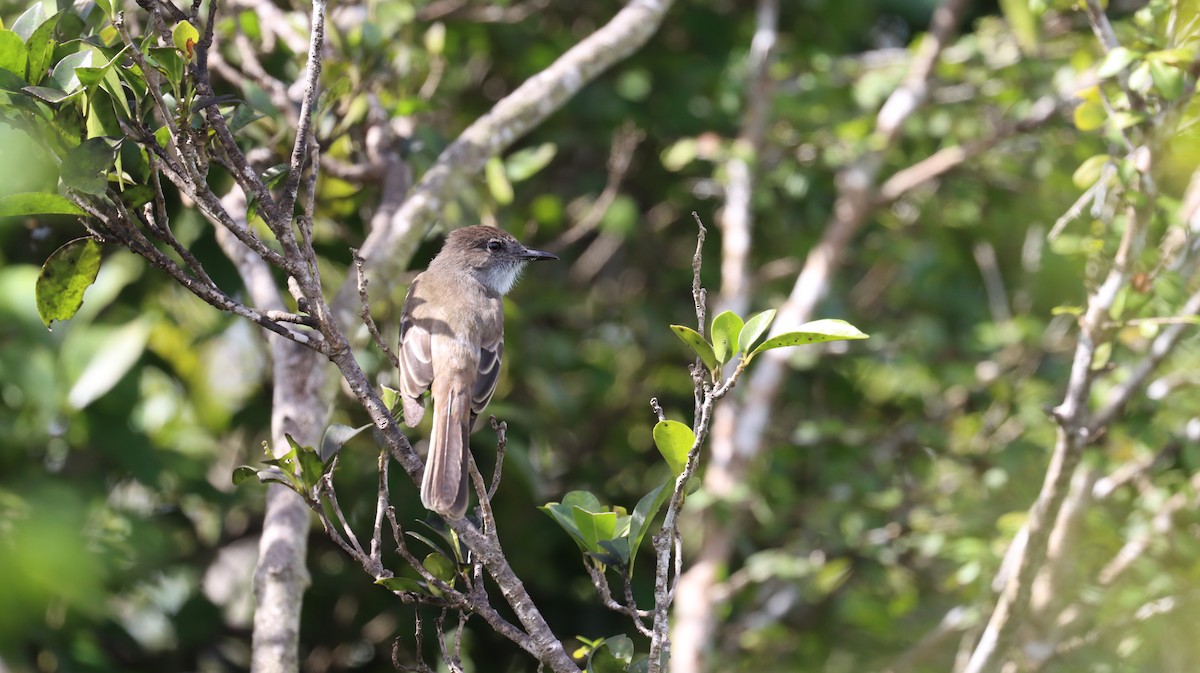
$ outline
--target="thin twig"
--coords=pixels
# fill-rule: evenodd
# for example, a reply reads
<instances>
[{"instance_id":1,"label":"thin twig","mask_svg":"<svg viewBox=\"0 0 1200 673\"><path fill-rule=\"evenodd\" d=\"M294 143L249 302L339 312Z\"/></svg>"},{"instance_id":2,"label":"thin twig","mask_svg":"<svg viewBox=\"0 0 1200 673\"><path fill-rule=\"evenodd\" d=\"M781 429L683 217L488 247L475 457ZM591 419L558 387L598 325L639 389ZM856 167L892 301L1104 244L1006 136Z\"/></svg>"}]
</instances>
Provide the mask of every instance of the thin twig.
<instances>
[{"instance_id":1,"label":"thin twig","mask_svg":"<svg viewBox=\"0 0 1200 673\"><path fill-rule=\"evenodd\" d=\"M376 345L386 356L393 370L399 369L400 365L398 357L394 351L387 345L372 317L369 304L368 287L369 282L364 271L364 261L356 248L351 248L352 255L355 267L358 285L358 292L361 306L359 315L374 340Z\"/></svg>"},{"instance_id":2,"label":"thin twig","mask_svg":"<svg viewBox=\"0 0 1200 673\"><path fill-rule=\"evenodd\" d=\"M506 451L507 439L506 435L507 429L507 423L503 421L498 421L494 416L490 416L490 424L493 430L497 434L496 457L495 465L490 486L487 491L488 500L491 500L495 495L499 487L502 475L502 470Z\"/></svg>"},{"instance_id":3,"label":"thin twig","mask_svg":"<svg viewBox=\"0 0 1200 673\"><path fill-rule=\"evenodd\" d=\"M312 120L319 90L318 85L322 67L322 52L324 45L327 0L312 0L312 23L304 81L304 95L302 100L296 137L291 156L289 173L283 185L280 203L280 215L290 220L299 188L303 168L309 153L309 143L313 141L312 134Z\"/></svg>"}]
</instances>

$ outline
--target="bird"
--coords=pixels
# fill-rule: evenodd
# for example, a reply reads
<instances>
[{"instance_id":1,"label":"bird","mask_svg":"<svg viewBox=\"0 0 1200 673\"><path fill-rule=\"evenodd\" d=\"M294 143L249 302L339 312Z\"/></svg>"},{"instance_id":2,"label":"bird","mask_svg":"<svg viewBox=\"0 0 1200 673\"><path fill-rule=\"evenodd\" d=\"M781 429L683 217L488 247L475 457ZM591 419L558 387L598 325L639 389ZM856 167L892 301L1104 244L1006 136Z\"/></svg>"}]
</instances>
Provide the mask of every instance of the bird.
<instances>
[{"instance_id":1,"label":"bird","mask_svg":"<svg viewBox=\"0 0 1200 673\"><path fill-rule=\"evenodd\" d=\"M425 415L424 393L432 393L433 423L421 489L422 505L444 517L457 519L465 515L469 499L468 438L476 418L492 399L499 376L503 351L503 297L511 290L528 262L559 259L553 254L525 247L513 235L490 225L474 225L453 230L427 268L414 279L407 292L401 316L398 359L400 390L405 424L415 428Z\"/></svg>"}]
</instances>

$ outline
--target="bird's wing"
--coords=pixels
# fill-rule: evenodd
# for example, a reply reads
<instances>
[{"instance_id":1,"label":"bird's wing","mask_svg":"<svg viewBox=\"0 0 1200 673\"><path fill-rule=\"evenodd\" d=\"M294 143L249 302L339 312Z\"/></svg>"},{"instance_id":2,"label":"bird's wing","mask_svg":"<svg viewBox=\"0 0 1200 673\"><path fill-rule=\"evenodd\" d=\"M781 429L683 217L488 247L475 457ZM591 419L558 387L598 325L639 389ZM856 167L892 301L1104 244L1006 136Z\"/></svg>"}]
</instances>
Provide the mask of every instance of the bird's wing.
<instances>
[{"instance_id":1,"label":"bird's wing","mask_svg":"<svg viewBox=\"0 0 1200 673\"><path fill-rule=\"evenodd\" d=\"M482 412L489 402L496 388L500 373L504 347L503 340L503 315L501 306L497 321L493 325L491 329L484 329L481 338L478 369L472 390L471 401L471 410L477 415Z\"/></svg>"},{"instance_id":2,"label":"bird's wing","mask_svg":"<svg viewBox=\"0 0 1200 673\"><path fill-rule=\"evenodd\" d=\"M420 400L421 396L431 387L433 379L431 336L428 326L422 321L416 320L414 316L417 307L413 298L414 290L421 280L419 276L411 285L406 296L400 326L399 354L400 389L404 403L405 422L411 427L419 423L424 413L424 407Z\"/></svg>"}]
</instances>

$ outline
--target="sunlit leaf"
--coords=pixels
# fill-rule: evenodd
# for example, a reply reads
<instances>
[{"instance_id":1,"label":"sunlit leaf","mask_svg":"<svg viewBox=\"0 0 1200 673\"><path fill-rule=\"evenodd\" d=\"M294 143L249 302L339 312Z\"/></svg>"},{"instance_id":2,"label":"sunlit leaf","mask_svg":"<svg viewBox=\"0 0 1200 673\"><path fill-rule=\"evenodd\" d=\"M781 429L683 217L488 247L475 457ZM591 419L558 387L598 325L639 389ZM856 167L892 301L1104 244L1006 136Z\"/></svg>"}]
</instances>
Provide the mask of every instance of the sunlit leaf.
<instances>
[{"instance_id":1,"label":"sunlit leaf","mask_svg":"<svg viewBox=\"0 0 1200 673\"><path fill-rule=\"evenodd\" d=\"M844 340L866 339L868 336L849 323L839 319L824 319L803 324L794 331L778 335L766 341L755 349L755 353L778 348Z\"/></svg>"},{"instance_id":2,"label":"sunlit leaf","mask_svg":"<svg viewBox=\"0 0 1200 673\"><path fill-rule=\"evenodd\" d=\"M172 41L174 45L185 57L189 62L195 59L195 46L198 44L200 37L198 30L188 21L184 20L179 22L172 30Z\"/></svg>"},{"instance_id":3,"label":"sunlit leaf","mask_svg":"<svg viewBox=\"0 0 1200 673\"><path fill-rule=\"evenodd\" d=\"M658 449L666 461L673 473L677 476L683 472L687 462L688 454L695 442L695 436L691 428L681 422L670 420L658 421L653 430L653 438Z\"/></svg>"},{"instance_id":4,"label":"sunlit leaf","mask_svg":"<svg viewBox=\"0 0 1200 673\"><path fill-rule=\"evenodd\" d=\"M58 194L42 192L26 192L0 197L0 217L8 217L30 215L69 215L82 216L86 214L72 202Z\"/></svg>"},{"instance_id":5,"label":"sunlit leaf","mask_svg":"<svg viewBox=\"0 0 1200 673\"><path fill-rule=\"evenodd\" d=\"M1145 61L1133 70L1130 75L1127 82L1129 88L1138 93L1144 94L1148 93L1154 84L1153 74L1150 66L1152 61Z\"/></svg>"},{"instance_id":6,"label":"sunlit leaf","mask_svg":"<svg viewBox=\"0 0 1200 673\"><path fill-rule=\"evenodd\" d=\"M35 294L38 312L47 328L55 320L64 321L70 319L82 305L85 290L95 281L101 262L101 246L95 240L85 237L67 243L51 254L43 266L36 282Z\"/></svg>"},{"instance_id":7,"label":"sunlit leaf","mask_svg":"<svg viewBox=\"0 0 1200 673\"><path fill-rule=\"evenodd\" d=\"M22 78L25 78L28 61L28 52L22 39L14 31L0 29L0 68L8 71Z\"/></svg>"},{"instance_id":8,"label":"sunlit leaf","mask_svg":"<svg viewBox=\"0 0 1200 673\"><path fill-rule=\"evenodd\" d=\"M589 552L596 552L600 551L599 541L612 539L615 533L616 520L617 516L615 512L607 512L589 511L577 506L572 508L572 516L584 542Z\"/></svg>"},{"instance_id":9,"label":"sunlit leaf","mask_svg":"<svg viewBox=\"0 0 1200 673\"><path fill-rule=\"evenodd\" d=\"M741 331L738 342L739 351L746 353L750 353L754 344L769 328L775 317L776 313L776 309L769 309L753 316L746 322Z\"/></svg>"},{"instance_id":10,"label":"sunlit leaf","mask_svg":"<svg viewBox=\"0 0 1200 673\"><path fill-rule=\"evenodd\" d=\"M1077 128L1082 131L1092 131L1101 128L1104 124L1106 117L1106 113L1102 103L1087 100L1076 107L1073 113L1073 119Z\"/></svg>"},{"instance_id":11,"label":"sunlit leaf","mask_svg":"<svg viewBox=\"0 0 1200 673\"><path fill-rule=\"evenodd\" d=\"M86 48L63 57L54 67L50 75L49 81L53 83L55 87L67 94L75 93L83 86L75 69L79 67L93 66L94 49Z\"/></svg>"},{"instance_id":12,"label":"sunlit leaf","mask_svg":"<svg viewBox=\"0 0 1200 673\"><path fill-rule=\"evenodd\" d=\"M42 2L35 2L12 23L11 30L21 37L22 40L28 40L37 28L45 22L46 16Z\"/></svg>"},{"instance_id":13,"label":"sunlit leaf","mask_svg":"<svg viewBox=\"0 0 1200 673\"><path fill-rule=\"evenodd\" d=\"M724 311L713 319L711 328L712 350L717 361L723 364L729 361L738 351L739 337L744 324L742 319L731 311Z\"/></svg>"},{"instance_id":14,"label":"sunlit leaf","mask_svg":"<svg viewBox=\"0 0 1200 673\"><path fill-rule=\"evenodd\" d=\"M1106 79L1115 76L1131 64L1140 56L1140 54L1122 46L1113 49L1108 52L1096 72L1097 78Z\"/></svg>"}]
</instances>

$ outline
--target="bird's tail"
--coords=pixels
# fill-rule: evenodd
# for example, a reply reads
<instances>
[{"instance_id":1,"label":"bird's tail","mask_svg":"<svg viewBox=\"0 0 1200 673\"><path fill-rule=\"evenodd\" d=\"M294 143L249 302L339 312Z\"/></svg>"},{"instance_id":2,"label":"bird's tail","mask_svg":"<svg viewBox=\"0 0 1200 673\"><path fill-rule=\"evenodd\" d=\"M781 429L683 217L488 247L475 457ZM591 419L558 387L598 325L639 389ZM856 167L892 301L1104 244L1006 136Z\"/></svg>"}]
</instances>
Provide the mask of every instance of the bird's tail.
<instances>
[{"instance_id":1,"label":"bird's tail","mask_svg":"<svg viewBox=\"0 0 1200 673\"><path fill-rule=\"evenodd\" d=\"M435 382L433 413L433 425L427 462L422 482L421 497L425 507L450 518L460 518L466 513L469 497L468 452L471 415L470 395L464 387L454 385L438 386Z\"/></svg>"}]
</instances>

